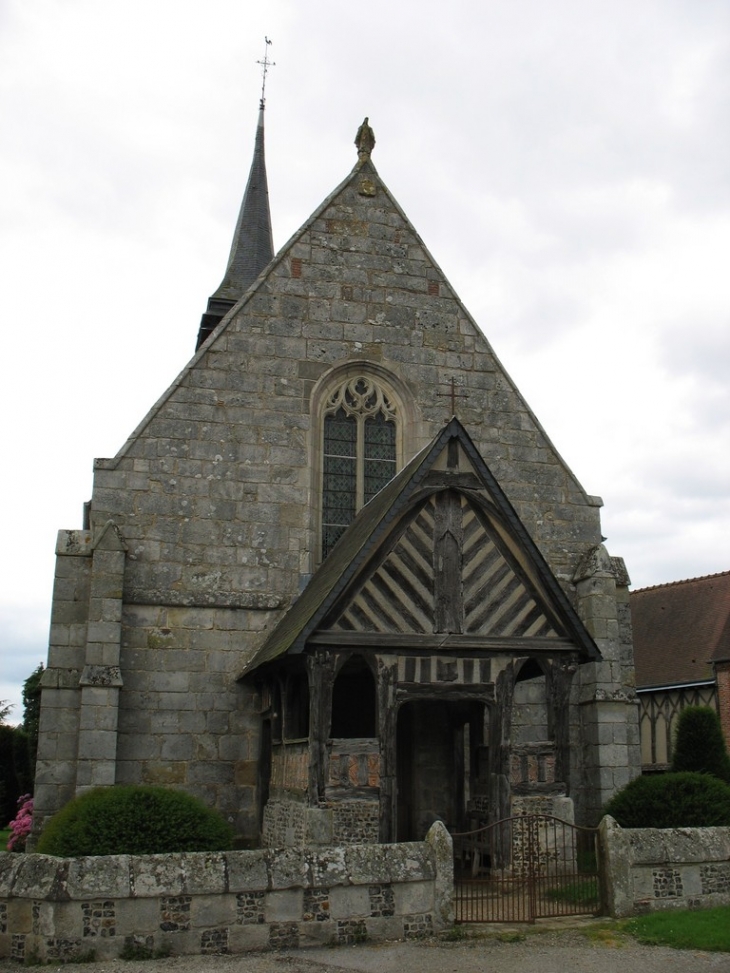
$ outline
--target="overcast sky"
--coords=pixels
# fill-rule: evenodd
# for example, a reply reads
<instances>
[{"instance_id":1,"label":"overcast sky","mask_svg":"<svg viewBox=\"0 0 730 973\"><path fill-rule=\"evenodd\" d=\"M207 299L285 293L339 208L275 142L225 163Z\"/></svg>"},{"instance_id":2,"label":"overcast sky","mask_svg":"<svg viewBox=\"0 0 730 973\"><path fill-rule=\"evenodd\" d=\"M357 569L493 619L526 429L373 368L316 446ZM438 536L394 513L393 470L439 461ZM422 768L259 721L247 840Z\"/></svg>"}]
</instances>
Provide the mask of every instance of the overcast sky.
<instances>
[{"instance_id":1,"label":"overcast sky","mask_svg":"<svg viewBox=\"0 0 730 973\"><path fill-rule=\"evenodd\" d=\"M586 491L603 497L602 523L610 553L624 557L636 588L730 569L730 4L725 0L399 0L351 4L330 0L0 0L0 309L2 325L2 542L0 562L0 698L19 703L21 682L46 655L56 531L81 526L82 505L91 495L93 457L111 457L192 355L201 313L222 276L251 159L266 35L273 40L267 89L266 150L275 247L280 248L355 165L354 134L366 114L376 134L374 163Z\"/></svg>"}]
</instances>

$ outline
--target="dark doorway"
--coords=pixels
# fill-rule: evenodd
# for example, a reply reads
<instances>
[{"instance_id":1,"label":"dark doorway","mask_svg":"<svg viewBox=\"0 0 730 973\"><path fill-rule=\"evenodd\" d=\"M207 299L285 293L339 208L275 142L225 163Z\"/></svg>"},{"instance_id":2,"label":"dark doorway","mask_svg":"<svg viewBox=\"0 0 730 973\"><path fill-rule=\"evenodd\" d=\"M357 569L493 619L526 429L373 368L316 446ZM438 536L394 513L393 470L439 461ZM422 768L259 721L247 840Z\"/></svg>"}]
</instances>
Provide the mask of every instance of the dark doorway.
<instances>
[{"instance_id":1,"label":"dark doorway","mask_svg":"<svg viewBox=\"0 0 730 973\"><path fill-rule=\"evenodd\" d=\"M397 841L421 840L436 817L442 819L450 830L457 831L465 826L474 798L486 790L486 776L483 772L484 728L485 705L475 701L417 701L403 704L398 714L396 737L397 751Z\"/></svg>"}]
</instances>

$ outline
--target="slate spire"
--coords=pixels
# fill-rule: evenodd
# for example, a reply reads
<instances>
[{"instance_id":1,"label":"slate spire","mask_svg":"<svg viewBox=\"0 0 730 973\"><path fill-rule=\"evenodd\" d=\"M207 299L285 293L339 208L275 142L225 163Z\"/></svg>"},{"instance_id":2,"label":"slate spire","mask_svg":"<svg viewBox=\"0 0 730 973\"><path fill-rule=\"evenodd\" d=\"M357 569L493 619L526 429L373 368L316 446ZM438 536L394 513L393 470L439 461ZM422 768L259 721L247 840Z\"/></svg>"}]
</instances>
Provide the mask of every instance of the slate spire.
<instances>
[{"instance_id":1,"label":"slate spire","mask_svg":"<svg viewBox=\"0 0 730 973\"><path fill-rule=\"evenodd\" d=\"M220 286L208 300L207 311L202 316L196 347L196 351L201 346L225 315L243 295L274 255L264 150L264 101L262 97L260 104L253 159L234 234L226 272Z\"/></svg>"}]
</instances>

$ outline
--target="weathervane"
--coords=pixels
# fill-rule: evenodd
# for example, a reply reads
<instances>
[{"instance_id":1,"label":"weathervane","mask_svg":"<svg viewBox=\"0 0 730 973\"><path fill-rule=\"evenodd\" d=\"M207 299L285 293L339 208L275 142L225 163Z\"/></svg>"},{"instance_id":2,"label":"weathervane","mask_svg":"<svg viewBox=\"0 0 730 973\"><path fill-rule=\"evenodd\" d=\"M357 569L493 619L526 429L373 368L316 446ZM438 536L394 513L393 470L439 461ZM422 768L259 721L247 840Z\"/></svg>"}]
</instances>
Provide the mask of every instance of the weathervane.
<instances>
[{"instance_id":1,"label":"weathervane","mask_svg":"<svg viewBox=\"0 0 730 973\"><path fill-rule=\"evenodd\" d=\"M265 104L265 88L267 72L270 66L275 66L275 62L268 60L268 47L272 45L272 41L269 38L265 36L265 52L263 60L258 60L256 63L262 66L262 85L260 103L260 108L264 110Z\"/></svg>"}]
</instances>

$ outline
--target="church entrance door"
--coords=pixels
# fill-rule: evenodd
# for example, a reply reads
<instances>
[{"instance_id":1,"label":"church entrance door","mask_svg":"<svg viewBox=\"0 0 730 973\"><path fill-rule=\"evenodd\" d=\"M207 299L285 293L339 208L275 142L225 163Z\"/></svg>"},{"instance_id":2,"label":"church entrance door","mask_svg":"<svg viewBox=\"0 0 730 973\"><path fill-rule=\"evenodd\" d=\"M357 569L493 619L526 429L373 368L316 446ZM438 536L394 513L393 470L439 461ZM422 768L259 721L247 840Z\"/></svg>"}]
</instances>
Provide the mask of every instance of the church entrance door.
<instances>
[{"instance_id":1,"label":"church entrance door","mask_svg":"<svg viewBox=\"0 0 730 973\"><path fill-rule=\"evenodd\" d=\"M421 700L404 703L399 709L396 731L397 793L397 841L422 840L434 820L441 819L450 830L460 830L466 826L468 807L478 785L477 771L484 718L484 705L475 701Z\"/></svg>"}]
</instances>

